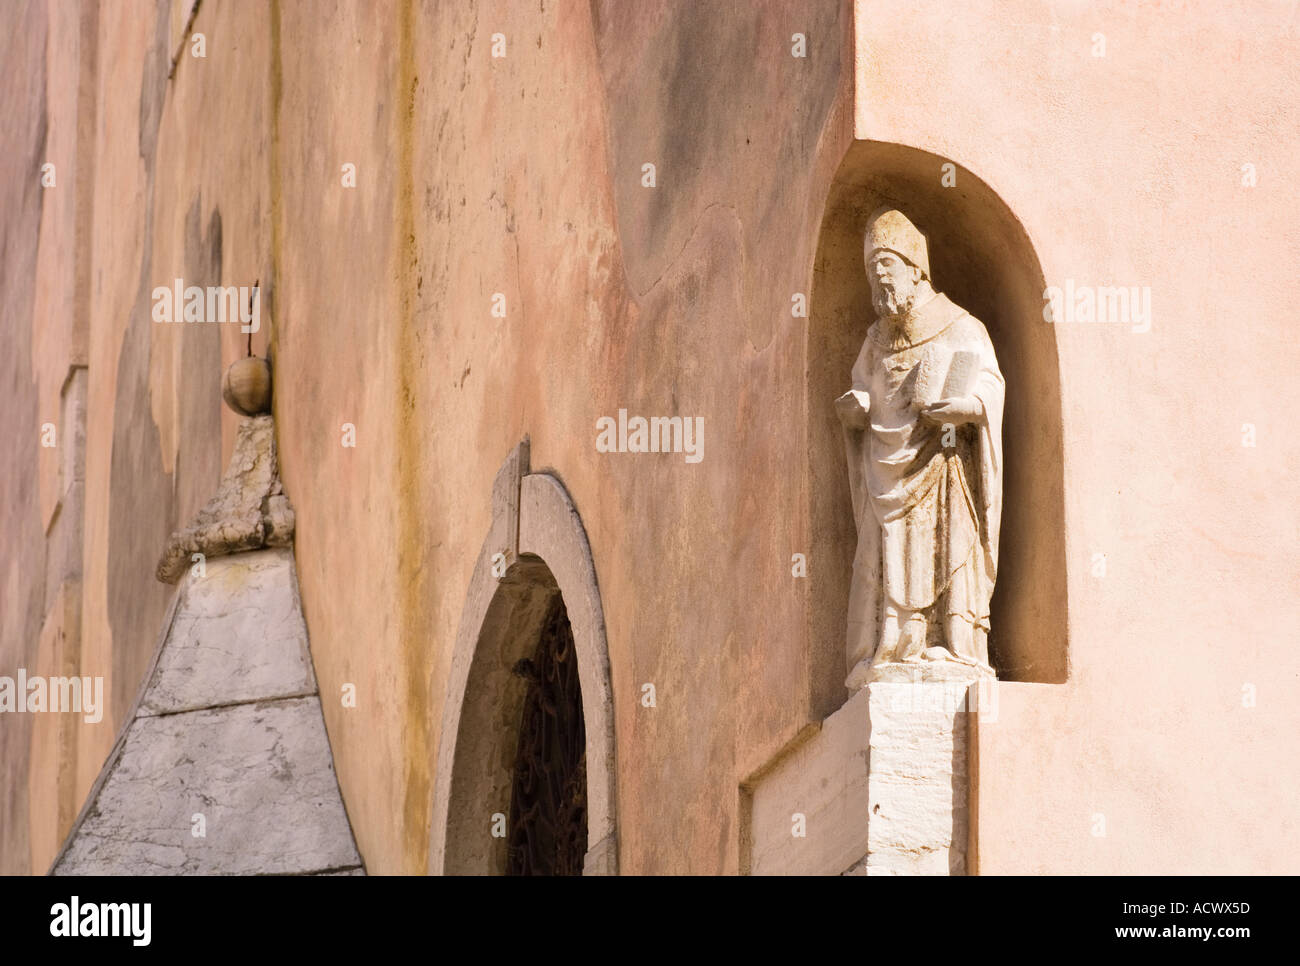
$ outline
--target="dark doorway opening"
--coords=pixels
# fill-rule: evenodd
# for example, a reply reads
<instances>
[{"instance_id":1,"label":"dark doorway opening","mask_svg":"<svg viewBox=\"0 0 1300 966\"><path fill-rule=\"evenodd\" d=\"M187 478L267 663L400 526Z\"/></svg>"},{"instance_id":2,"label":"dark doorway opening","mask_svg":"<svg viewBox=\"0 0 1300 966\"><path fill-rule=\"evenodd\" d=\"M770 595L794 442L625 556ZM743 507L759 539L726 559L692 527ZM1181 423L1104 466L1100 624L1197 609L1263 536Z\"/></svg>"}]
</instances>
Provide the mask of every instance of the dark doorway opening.
<instances>
[{"instance_id":1,"label":"dark doorway opening","mask_svg":"<svg viewBox=\"0 0 1300 966\"><path fill-rule=\"evenodd\" d=\"M533 655L516 662L512 673L528 682L515 759L508 825L506 875L582 875L587 846L586 739L578 665L573 634L562 597L557 592L551 599Z\"/></svg>"}]
</instances>

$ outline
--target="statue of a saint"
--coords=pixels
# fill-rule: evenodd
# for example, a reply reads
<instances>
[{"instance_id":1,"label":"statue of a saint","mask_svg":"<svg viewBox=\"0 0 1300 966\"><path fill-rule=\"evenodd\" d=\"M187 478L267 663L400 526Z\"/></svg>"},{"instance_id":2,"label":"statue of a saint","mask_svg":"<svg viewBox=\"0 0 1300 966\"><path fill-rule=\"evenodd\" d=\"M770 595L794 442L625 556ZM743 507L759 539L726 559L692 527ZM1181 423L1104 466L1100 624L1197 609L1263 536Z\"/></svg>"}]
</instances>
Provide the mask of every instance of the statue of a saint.
<instances>
[{"instance_id":1,"label":"statue of a saint","mask_svg":"<svg viewBox=\"0 0 1300 966\"><path fill-rule=\"evenodd\" d=\"M883 665L913 666L952 661L991 674L988 657L989 607L996 574L1002 494L1001 427L1005 387L985 325L931 287L927 239L900 211L886 208L873 213L865 233L864 256L877 320L870 328L852 372L852 388L835 402L844 430L858 542L854 564L847 625L848 688L857 689L876 676Z\"/></svg>"}]
</instances>

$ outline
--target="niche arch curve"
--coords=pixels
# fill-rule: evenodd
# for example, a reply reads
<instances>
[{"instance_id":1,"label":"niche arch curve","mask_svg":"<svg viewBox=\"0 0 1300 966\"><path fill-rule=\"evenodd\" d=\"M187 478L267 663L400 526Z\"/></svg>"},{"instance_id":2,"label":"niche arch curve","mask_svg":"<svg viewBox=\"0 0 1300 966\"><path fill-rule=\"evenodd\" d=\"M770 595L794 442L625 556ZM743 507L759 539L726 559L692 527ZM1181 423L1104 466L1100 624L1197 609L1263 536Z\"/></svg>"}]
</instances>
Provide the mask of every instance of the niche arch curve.
<instances>
[{"instance_id":1,"label":"niche arch curve","mask_svg":"<svg viewBox=\"0 0 1300 966\"><path fill-rule=\"evenodd\" d=\"M882 204L899 208L928 236L934 286L981 320L989 331L1008 388L1003 430L1005 472L999 572L991 606L990 659L1001 680L1046 683L1064 683L1069 671L1062 405L1055 326L1043 319L1045 275L1026 229L998 194L979 177L950 159L901 144L866 140L852 143L833 177L823 208L815 254L806 345L806 394L810 530L821 576L809 585L810 640L817 651L813 666L844 676L845 618L856 537L841 432L831 402L850 386L850 370L874 316L861 253L866 218ZM838 682L827 679L819 686L832 692Z\"/></svg>"}]
</instances>

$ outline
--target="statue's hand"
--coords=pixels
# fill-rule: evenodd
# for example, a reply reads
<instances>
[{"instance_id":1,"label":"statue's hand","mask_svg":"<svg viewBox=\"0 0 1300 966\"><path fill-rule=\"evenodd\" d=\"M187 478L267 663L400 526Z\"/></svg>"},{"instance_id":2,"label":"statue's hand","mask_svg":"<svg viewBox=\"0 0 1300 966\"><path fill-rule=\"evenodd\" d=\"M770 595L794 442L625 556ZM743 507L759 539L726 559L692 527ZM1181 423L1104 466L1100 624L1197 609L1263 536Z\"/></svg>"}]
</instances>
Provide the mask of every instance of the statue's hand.
<instances>
[{"instance_id":1,"label":"statue's hand","mask_svg":"<svg viewBox=\"0 0 1300 966\"><path fill-rule=\"evenodd\" d=\"M867 425L867 416L870 402L868 394L863 391L851 390L836 399L835 407L841 421L846 428L860 430L864 430Z\"/></svg>"},{"instance_id":2,"label":"statue's hand","mask_svg":"<svg viewBox=\"0 0 1300 966\"><path fill-rule=\"evenodd\" d=\"M921 412L920 416L931 424L938 425L947 424L960 425L977 421L984 416L983 404L975 395L941 400L926 407Z\"/></svg>"}]
</instances>

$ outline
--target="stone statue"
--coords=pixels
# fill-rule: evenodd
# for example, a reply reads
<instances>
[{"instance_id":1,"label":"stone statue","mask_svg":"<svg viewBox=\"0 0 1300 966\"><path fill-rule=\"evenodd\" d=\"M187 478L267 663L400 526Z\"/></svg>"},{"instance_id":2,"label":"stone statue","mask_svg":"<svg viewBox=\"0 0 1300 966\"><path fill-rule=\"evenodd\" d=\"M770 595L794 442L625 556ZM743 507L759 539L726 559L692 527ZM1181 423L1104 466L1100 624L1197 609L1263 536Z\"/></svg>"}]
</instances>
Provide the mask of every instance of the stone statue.
<instances>
[{"instance_id":1,"label":"stone statue","mask_svg":"<svg viewBox=\"0 0 1300 966\"><path fill-rule=\"evenodd\" d=\"M852 388L835 402L843 426L858 542L853 569L847 629L848 687L855 690L883 676L890 667L938 669L940 661L956 674L993 674L988 659L989 606L996 575L1002 496L1001 427L1005 387L985 325L931 287L927 238L899 211L883 207L870 217L863 246L876 322L871 326L852 371Z\"/></svg>"}]
</instances>

